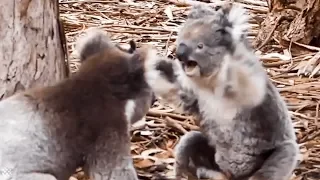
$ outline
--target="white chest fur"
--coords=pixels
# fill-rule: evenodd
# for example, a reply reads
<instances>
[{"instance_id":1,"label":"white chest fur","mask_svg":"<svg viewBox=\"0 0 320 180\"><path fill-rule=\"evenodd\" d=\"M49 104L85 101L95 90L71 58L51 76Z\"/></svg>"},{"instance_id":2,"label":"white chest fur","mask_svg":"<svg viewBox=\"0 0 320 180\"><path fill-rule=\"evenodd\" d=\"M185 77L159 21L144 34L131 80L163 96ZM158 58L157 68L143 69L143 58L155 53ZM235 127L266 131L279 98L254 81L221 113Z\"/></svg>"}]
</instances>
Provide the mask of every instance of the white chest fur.
<instances>
[{"instance_id":1,"label":"white chest fur","mask_svg":"<svg viewBox=\"0 0 320 180\"><path fill-rule=\"evenodd\" d=\"M229 100L215 95L211 92L204 90L199 90L198 92L199 108L202 115L205 120L211 120L216 121L217 125L221 125L221 126L229 124L235 117L237 115L238 109L235 104L231 101Z\"/></svg>"}]
</instances>

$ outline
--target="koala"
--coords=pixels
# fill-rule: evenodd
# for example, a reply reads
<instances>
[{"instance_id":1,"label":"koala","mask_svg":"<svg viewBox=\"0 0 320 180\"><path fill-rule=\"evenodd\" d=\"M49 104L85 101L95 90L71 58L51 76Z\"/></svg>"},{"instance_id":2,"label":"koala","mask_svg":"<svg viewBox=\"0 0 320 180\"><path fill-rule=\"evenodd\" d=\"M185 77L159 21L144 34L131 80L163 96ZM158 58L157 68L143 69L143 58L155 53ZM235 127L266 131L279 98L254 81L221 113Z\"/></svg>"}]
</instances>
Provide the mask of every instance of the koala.
<instances>
[{"instance_id":1,"label":"koala","mask_svg":"<svg viewBox=\"0 0 320 180\"><path fill-rule=\"evenodd\" d=\"M145 79L145 73L144 64L147 58L153 58L157 51L148 47L143 47L130 54L116 47L102 31L97 29L90 29L84 37L78 40L76 48L79 53L82 64L79 71L74 75L51 86L32 88L7 98L0 101L0 180L20 180L68 180L77 167L81 165L92 180L138 180L137 174L134 168L130 150L130 141L129 126L142 118L149 109L152 96L152 91Z\"/></svg>"},{"instance_id":2,"label":"koala","mask_svg":"<svg viewBox=\"0 0 320 180\"><path fill-rule=\"evenodd\" d=\"M147 72L145 75L148 83L156 95L175 105L179 108L194 115L199 119L200 132L191 131L183 136L175 148L174 155L176 160L175 171L177 180L181 179L186 172L197 178L204 178L238 180L288 180L298 163L299 150L292 122L286 105L276 88L268 78L267 74L245 38L249 27L248 16L243 8L234 5L226 4L209 13L202 10L206 8L194 7L190 12L198 15L187 20L178 34L176 53L177 59L171 60L156 58L149 58L153 60L145 63Z\"/></svg>"}]
</instances>

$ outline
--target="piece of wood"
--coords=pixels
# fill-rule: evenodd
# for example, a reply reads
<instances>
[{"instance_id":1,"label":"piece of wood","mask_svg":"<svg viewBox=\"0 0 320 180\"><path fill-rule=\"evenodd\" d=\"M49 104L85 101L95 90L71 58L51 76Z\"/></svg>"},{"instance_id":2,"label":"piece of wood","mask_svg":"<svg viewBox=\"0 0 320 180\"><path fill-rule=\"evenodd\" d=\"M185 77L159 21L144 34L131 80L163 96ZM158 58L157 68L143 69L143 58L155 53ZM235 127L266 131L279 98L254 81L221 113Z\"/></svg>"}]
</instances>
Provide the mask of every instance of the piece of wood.
<instances>
[{"instance_id":1,"label":"piece of wood","mask_svg":"<svg viewBox=\"0 0 320 180\"><path fill-rule=\"evenodd\" d=\"M64 33L59 20L59 5L57 0L0 0L0 37L1 41L0 46L0 99L10 96L15 93L26 89L39 86L50 85L64 78L68 75L66 59L66 50Z\"/></svg>"},{"instance_id":2,"label":"piece of wood","mask_svg":"<svg viewBox=\"0 0 320 180\"><path fill-rule=\"evenodd\" d=\"M275 39L278 41L283 48L291 49L291 44L302 44L305 46L313 46L320 47L320 0L268 0L268 4L269 10L267 16L261 24L260 29L255 40L254 39L253 45L257 50L262 48L268 49L268 43ZM304 72L303 75L305 76L309 75L310 79L315 75L320 75L320 63L317 59L317 63L309 64L313 63L309 61L306 66L302 66L302 69L299 69L298 76L302 74L299 72ZM302 50L299 50L300 54ZM298 50L296 47L295 50Z\"/></svg>"},{"instance_id":3,"label":"piece of wood","mask_svg":"<svg viewBox=\"0 0 320 180\"><path fill-rule=\"evenodd\" d=\"M320 0L268 0L269 12L267 15L266 19L262 22L260 31L258 33L257 37L253 43L253 47L260 48L265 45L274 37L280 40L296 42L309 45L312 44L320 45L320 26L318 26L320 23ZM287 43L281 44L286 47ZM269 34L275 32L271 35Z\"/></svg>"}]
</instances>

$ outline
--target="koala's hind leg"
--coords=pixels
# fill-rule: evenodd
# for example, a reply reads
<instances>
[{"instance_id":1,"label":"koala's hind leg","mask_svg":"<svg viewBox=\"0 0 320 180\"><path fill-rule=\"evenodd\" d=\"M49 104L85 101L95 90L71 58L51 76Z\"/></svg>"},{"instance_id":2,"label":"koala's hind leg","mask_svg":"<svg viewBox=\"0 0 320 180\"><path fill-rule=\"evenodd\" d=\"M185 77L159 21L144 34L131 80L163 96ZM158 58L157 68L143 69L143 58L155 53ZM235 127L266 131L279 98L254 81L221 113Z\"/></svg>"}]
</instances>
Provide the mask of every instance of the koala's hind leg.
<instances>
[{"instance_id":1,"label":"koala's hind leg","mask_svg":"<svg viewBox=\"0 0 320 180\"><path fill-rule=\"evenodd\" d=\"M94 146L91 147L90 153L86 155L84 169L85 173L89 175L90 179L95 180L138 180L138 177L134 167L132 158L130 152L130 140L128 135L126 135L127 131L117 130L109 129L104 136L100 136L95 142Z\"/></svg>"},{"instance_id":2,"label":"koala's hind leg","mask_svg":"<svg viewBox=\"0 0 320 180\"><path fill-rule=\"evenodd\" d=\"M174 151L175 157L175 175L177 180L181 180L184 175L188 175L188 179L200 179L207 178L221 180L225 180L226 178L224 174L221 171L219 167L216 163L214 158L215 154L215 148L209 145L207 139L201 132L195 131L190 131L182 137L176 146Z\"/></svg>"},{"instance_id":3,"label":"koala's hind leg","mask_svg":"<svg viewBox=\"0 0 320 180\"><path fill-rule=\"evenodd\" d=\"M270 156L266 159L261 168L256 171L249 179L250 180L265 180L270 179L285 180L289 180L294 170L298 164L298 160L299 148L295 140L290 140L286 142L284 142L275 149Z\"/></svg>"},{"instance_id":4,"label":"koala's hind leg","mask_svg":"<svg viewBox=\"0 0 320 180\"><path fill-rule=\"evenodd\" d=\"M127 165L120 166L114 165L114 167L111 167L112 164L106 165L105 168L98 168L95 166L94 166L91 164L89 172L88 172L90 179L97 180L138 180L138 178L137 174L133 165L133 163L127 163Z\"/></svg>"},{"instance_id":5,"label":"koala's hind leg","mask_svg":"<svg viewBox=\"0 0 320 180\"><path fill-rule=\"evenodd\" d=\"M90 179L97 180L138 180L138 177L131 158L130 155L122 156L123 155L108 154L110 155L105 154L105 156L110 156L114 155L119 157L112 158L108 157L104 158L103 157L99 158L90 158L84 168L84 171L89 175Z\"/></svg>"},{"instance_id":6,"label":"koala's hind leg","mask_svg":"<svg viewBox=\"0 0 320 180\"><path fill-rule=\"evenodd\" d=\"M7 177L3 175L0 175L0 180L23 180L21 179L26 180L61 180L56 178L53 175L45 173L26 173L24 174L20 174L16 176L12 177L7 176ZM67 180L66 178L65 180Z\"/></svg>"}]
</instances>

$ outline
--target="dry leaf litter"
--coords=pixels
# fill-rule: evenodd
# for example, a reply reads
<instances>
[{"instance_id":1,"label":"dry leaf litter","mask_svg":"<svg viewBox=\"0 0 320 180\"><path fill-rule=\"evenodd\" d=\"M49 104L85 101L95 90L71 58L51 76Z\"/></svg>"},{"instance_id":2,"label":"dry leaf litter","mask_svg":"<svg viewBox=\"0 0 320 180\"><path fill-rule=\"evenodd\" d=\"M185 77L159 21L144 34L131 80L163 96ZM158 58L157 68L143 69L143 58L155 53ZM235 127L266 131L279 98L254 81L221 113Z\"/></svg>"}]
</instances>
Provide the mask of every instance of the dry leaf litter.
<instances>
[{"instance_id":1,"label":"dry leaf litter","mask_svg":"<svg viewBox=\"0 0 320 180\"><path fill-rule=\"evenodd\" d=\"M75 53L74 48L76 38L82 34L84 30L90 27L99 27L108 32L114 42L124 44L133 39L139 44L151 44L157 47L159 51L169 57L174 57L175 41L179 27L185 20L191 4L204 3L214 6L220 4L222 1L204 2L188 0L147 0L143 1L135 0L60 0L60 17L64 25L69 53L69 61L71 72L76 72L81 64ZM315 76L320 73L320 48L292 42L288 48L284 48L279 45L279 40L273 38L266 51L256 51L268 73L271 80L278 88L287 103L293 121L301 151L300 164L296 169L291 180L315 180L320 179L320 119L319 115L320 103L320 78ZM197 130L198 127L191 116L177 113L174 109L169 106L156 102L146 116L144 121L139 122L132 127L132 144L131 148L134 161L140 179L151 179L155 171L170 178L173 176L173 168L174 158L172 152L181 135L190 130ZM252 43L259 29L258 19L264 19L268 10L266 1L255 0L235 0L235 3L246 8L251 17L250 21L251 27L249 39ZM86 180L80 167L71 179ZM294 50L297 46L300 50Z\"/></svg>"}]
</instances>

